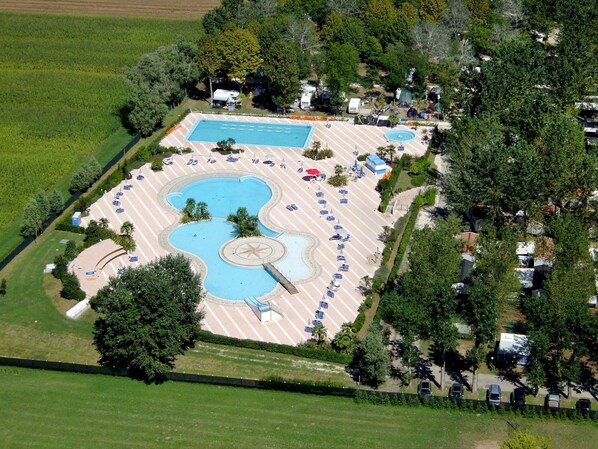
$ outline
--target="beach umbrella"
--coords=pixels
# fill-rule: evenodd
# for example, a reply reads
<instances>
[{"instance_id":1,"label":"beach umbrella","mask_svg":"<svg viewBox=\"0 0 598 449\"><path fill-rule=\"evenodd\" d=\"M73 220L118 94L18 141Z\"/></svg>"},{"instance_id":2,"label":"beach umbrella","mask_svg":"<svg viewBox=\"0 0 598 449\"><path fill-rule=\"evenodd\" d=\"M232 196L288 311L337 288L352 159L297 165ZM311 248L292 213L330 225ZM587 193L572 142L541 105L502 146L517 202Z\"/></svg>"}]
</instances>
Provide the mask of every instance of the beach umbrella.
<instances>
[{"instance_id":1,"label":"beach umbrella","mask_svg":"<svg viewBox=\"0 0 598 449\"><path fill-rule=\"evenodd\" d=\"M313 176L318 176L320 173L319 169L311 168L307 170L306 169L306 173Z\"/></svg>"},{"instance_id":2,"label":"beach umbrella","mask_svg":"<svg viewBox=\"0 0 598 449\"><path fill-rule=\"evenodd\" d=\"M358 168L358 163L357 158L354 162L353 166L353 170L355 170L355 172Z\"/></svg>"},{"instance_id":3,"label":"beach umbrella","mask_svg":"<svg viewBox=\"0 0 598 449\"><path fill-rule=\"evenodd\" d=\"M356 157L359 153L357 145L356 144L354 154Z\"/></svg>"},{"instance_id":4,"label":"beach umbrella","mask_svg":"<svg viewBox=\"0 0 598 449\"><path fill-rule=\"evenodd\" d=\"M360 170L359 175L360 177L364 177L365 175L365 173L363 167L361 167Z\"/></svg>"}]
</instances>

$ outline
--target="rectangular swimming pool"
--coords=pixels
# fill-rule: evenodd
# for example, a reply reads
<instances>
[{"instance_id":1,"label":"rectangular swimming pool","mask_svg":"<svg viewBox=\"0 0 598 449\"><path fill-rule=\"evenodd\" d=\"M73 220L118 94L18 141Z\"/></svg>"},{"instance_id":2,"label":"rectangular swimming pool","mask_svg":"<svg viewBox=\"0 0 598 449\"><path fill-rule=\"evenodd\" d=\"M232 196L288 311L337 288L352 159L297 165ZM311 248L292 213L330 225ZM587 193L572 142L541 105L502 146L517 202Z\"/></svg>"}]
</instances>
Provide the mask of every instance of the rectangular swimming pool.
<instances>
[{"instance_id":1,"label":"rectangular swimming pool","mask_svg":"<svg viewBox=\"0 0 598 449\"><path fill-rule=\"evenodd\" d=\"M253 121L234 121L199 119L186 139L191 142L202 142L213 143L230 138L235 139L235 144L293 148L304 148L308 145L313 129L313 125L297 125L272 123Z\"/></svg>"}]
</instances>

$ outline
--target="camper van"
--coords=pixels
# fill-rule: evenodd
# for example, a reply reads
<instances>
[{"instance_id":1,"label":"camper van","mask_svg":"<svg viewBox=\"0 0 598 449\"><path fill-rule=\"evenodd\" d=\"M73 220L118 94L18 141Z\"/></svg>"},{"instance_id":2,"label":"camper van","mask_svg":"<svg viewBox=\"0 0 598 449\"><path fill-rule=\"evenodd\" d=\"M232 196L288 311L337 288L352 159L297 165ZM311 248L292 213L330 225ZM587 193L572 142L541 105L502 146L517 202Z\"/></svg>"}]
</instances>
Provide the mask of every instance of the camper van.
<instances>
[{"instance_id":1,"label":"camper van","mask_svg":"<svg viewBox=\"0 0 598 449\"><path fill-rule=\"evenodd\" d=\"M349 102L348 109L348 113L352 114L356 114L358 113L361 106L361 99L359 98L351 98Z\"/></svg>"},{"instance_id":2,"label":"camper van","mask_svg":"<svg viewBox=\"0 0 598 449\"><path fill-rule=\"evenodd\" d=\"M310 110L311 106L311 101L313 97L313 93L311 92L307 92L302 94L300 101L300 108L307 111Z\"/></svg>"},{"instance_id":3,"label":"camper van","mask_svg":"<svg viewBox=\"0 0 598 449\"><path fill-rule=\"evenodd\" d=\"M241 92L230 90L218 89L213 92L213 102L218 105L238 104L238 98Z\"/></svg>"}]
</instances>

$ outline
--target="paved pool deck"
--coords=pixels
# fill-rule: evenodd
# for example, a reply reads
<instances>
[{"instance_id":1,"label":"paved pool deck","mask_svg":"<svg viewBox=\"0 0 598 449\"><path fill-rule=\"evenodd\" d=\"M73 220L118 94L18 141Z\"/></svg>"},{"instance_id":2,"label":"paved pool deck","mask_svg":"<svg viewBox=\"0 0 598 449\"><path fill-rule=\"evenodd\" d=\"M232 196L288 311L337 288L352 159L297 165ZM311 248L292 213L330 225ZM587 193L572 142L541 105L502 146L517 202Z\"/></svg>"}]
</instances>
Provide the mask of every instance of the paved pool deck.
<instances>
[{"instance_id":1,"label":"paved pool deck","mask_svg":"<svg viewBox=\"0 0 598 449\"><path fill-rule=\"evenodd\" d=\"M372 255L384 247L378 238L383 226L393 224L395 217L378 212L379 196L374 188L379 178L365 168L365 177L348 181L346 196L324 181L305 181L305 171L299 174L298 169L315 168L332 176L336 163L350 169L355 160L354 151L375 153L377 147L389 145L383 134L389 129L334 121L327 127L324 121L299 121L282 118L265 118L191 113L161 141L162 146L191 147L193 154L173 155L173 165L165 165L163 171L153 173L148 164L132 173L133 178L107 193L91 207L90 215L82 220L84 226L92 219L107 218L112 228L118 231L126 219L134 224L137 262L130 262L126 255L110 261L93 281L81 280L82 288L90 294L107 283L109 276L115 276L119 266L137 266L167 254L169 250L163 243L165 231L178 225L181 215L165 205L160 192L180 178L221 173L254 174L279 189L279 199L266 213L271 224L292 234L309 234L316 243L311 251L311 259L317 266L316 275L296 283L299 293L292 296L279 286L272 295L272 300L285 316L279 320L261 323L249 307L241 303L207 300L199 305L206 315L202 327L217 334L287 344L301 343L310 338L304 327L315 319L315 314L333 276L339 269L337 242L328 240L335 232L333 226L340 223L351 236L342 253L350 267L343 277L334 298L328 298L329 306L322 321L332 338L344 322L353 321L364 298L357 288L362 277L373 274L377 266L371 263ZM185 137L197 120L202 118L229 120L310 124L315 127L311 141L317 140L334 151L334 158L321 161L313 161L302 156L303 149L235 145L244 151L236 162L227 162L227 157L210 151L215 145L186 141ZM405 152L414 156L422 156L426 148L421 142L421 129L417 129L418 139L404 143ZM320 213L317 192L322 193L335 220L330 222ZM113 203L115 195L120 189L123 193L119 203L125 212L118 213ZM285 206L295 203L299 210L289 211ZM198 165L187 165L190 158L199 159ZM274 161L273 167L262 163L267 159ZM122 190L126 183L132 184L131 190ZM346 198L349 204L340 204L341 198ZM216 162L207 163L210 156ZM254 156L261 162L254 163Z\"/></svg>"}]
</instances>

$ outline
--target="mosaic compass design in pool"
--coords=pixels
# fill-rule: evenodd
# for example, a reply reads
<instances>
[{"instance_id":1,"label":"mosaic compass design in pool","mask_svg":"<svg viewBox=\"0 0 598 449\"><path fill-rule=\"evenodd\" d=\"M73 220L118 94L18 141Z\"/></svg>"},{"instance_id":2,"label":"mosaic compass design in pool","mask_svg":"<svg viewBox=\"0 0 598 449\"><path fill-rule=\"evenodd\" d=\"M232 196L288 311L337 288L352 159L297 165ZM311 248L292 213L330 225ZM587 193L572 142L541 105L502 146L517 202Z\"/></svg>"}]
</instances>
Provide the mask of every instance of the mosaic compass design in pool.
<instances>
[{"instance_id":1,"label":"mosaic compass design in pool","mask_svg":"<svg viewBox=\"0 0 598 449\"><path fill-rule=\"evenodd\" d=\"M220 248L220 256L226 261L235 265L248 266L257 266L274 262L283 258L286 253L286 246L277 240L265 237L248 237L250 238L235 239L228 242Z\"/></svg>"}]
</instances>

